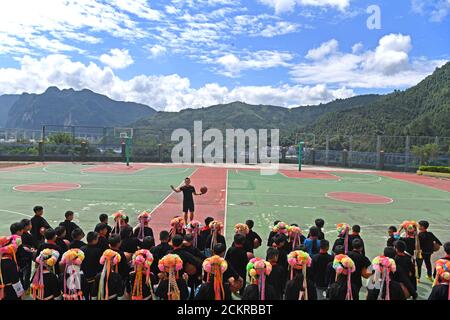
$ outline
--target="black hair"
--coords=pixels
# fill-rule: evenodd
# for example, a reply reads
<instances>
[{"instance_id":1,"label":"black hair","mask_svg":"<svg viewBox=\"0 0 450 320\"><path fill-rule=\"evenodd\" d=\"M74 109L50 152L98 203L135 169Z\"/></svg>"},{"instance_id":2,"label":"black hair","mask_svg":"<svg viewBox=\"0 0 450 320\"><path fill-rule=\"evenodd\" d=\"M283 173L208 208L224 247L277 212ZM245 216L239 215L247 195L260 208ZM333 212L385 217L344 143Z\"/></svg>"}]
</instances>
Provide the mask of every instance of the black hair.
<instances>
[{"instance_id":1,"label":"black hair","mask_svg":"<svg viewBox=\"0 0 450 320\"><path fill-rule=\"evenodd\" d=\"M207 217L204 221L206 226L210 226L209 225L213 220L214 222L214 218L212 217Z\"/></svg>"},{"instance_id":2,"label":"black hair","mask_svg":"<svg viewBox=\"0 0 450 320\"><path fill-rule=\"evenodd\" d=\"M66 232L66 228L63 226L59 226L54 229L54 230L57 236L60 237Z\"/></svg>"},{"instance_id":3,"label":"black hair","mask_svg":"<svg viewBox=\"0 0 450 320\"><path fill-rule=\"evenodd\" d=\"M277 234L277 235L273 237L273 241L276 245L280 245L282 243L287 241L287 237L283 234Z\"/></svg>"},{"instance_id":4,"label":"black hair","mask_svg":"<svg viewBox=\"0 0 450 320\"><path fill-rule=\"evenodd\" d=\"M128 224L129 220L129 217L127 216L126 215L123 219L124 222Z\"/></svg>"},{"instance_id":5,"label":"black hair","mask_svg":"<svg viewBox=\"0 0 450 320\"><path fill-rule=\"evenodd\" d=\"M98 224L97 224L95 228L95 232L101 232L103 230L107 229L108 227L106 223L100 223Z\"/></svg>"},{"instance_id":6,"label":"black hair","mask_svg":"<svg viewBox=\"0 0 450 320\"><path fill-rule=\"evenodd\" d=\"M273 258L277 256L279 256L279 250L277 248L269 247L266 252L266 260L272 259Z\"/></svg>"},{"instance_id":7,"label":"black hair","mask_svg":"<svg viewBox=\"0 0 450 320\"><path fill-rule=\"evenodd\" d=\"M282 222L280 220L276 220L275 222L274 220L274 226L275 226L280 222Z\"/></svg>"},{"instance_id":8,"label":"black hair","mask_svg":"<svg viewBox=\"0 0 450 320\"><path fill-rule=\"evenodd\" d=\"M243 235L239 233L234 235L234 243L239 245L243 245L245 243L246 239L247 238Z\"/></svg>"},{"instance_id":9,"label":"black hair","mask_svg":"<svg viewBox=\"0 0 450 320\"><path fill-rule=\"evenodd\" d=\"M426 229L430 228L429 227L429 222L424 220L422 220L418 222L418 224Z\"/></svg>"},{"instance_id":10,"label":"black hair","mask_svg":"<svg viewBox=\"0 0 450 320\"><path fill-rule=\"evenodd\" d=\"M148 236L143 239L141 247L143 249L149 250L155 246L155 242L153 237L152 236Z\"/></svg>"},{"instance_id":11,"label":"black hair","mask_svg":"<svg viewBox=\"0 0 450 320\"><path fill-rule=\"evenodd\" d=\"M320 249L323 250L328 250L329 248L329 241L325 239L321 240L320 241Z\"/></svg>"},{"instance_id":12,"label":"black hair","mask_svg":"<svg viewBox=\"0 0 450 320\"><path fill-rule=\"evenodd\" d=\"M106 214L100 214L99 218L100 222L103 222L108 220L108 215Z\"/></svg>"},{"instance_id":13,"label":"black hair","mask_svg":"<svg viewBox=\"0 0 450 320\"><path fill-rule=\"evenodd\" d=\"M187 242L191 242L195 239L194 238L192 234L185 234L184 236L184 240Z\"/></svg>"},{"instance_id":14,"label":"black hair","mask_svg":"<svg viewBox=\"0 0 450 320\"><path fill-rule=\"evenodd\" d=\"M160 241L168 241L170 238L170 233L168 231L164 230L160 232L159 237Z\"/></svg>"},{"instance_id":15,"label":"black hair","mask_svg":"<svg viewBox=\"0 0 450 320\"><path fill-rule=\"evenodd\" d=\"M384 250L384 251L383 255L389 258L394 259L395 257L395 249L392 247L386 247Z\"/></svg>"},{"instance_id":16,"label":"black hair","mask_svg":"<svg viewBox=\"0 0 450 320\"><path fill-rule=\"evenodd\" d=\"M225 252L226 250L226 245L222 243L218 243L214 246L213 251L215 255L219 255Z\"/></svg>"},{"instance_id":17,"label":"black hair","mask_svg":"<svg viewBox=\"0 0 450 320\"><path fill-rule=\"evenodd\" d=\"M397 227L395 226L391 226L387 229L393 232L397 232Z\"/></svg>"},{"instance_id":18,"label":"black hair","mask_svg":"<svg viewBox=\"0 0 450 320\"><path fill-rule=\"evenodd\" d=\"M395 249L402 253L405 251L407 247L406 244L403 240L400 240L396 241L394 245L395 245Z\"/></svg>"},{"instance_id":19,"label":"black hair","mask_svg":"<svg viewBox=\"0 0 450 320\"><path fill-rule=\"evenodd\" d=\"M97 239L98 239L98 235L99 236L97 232L93 231L90 232L89 231L86 237L87 242L90 243L91 243Z\"/></svg>"},{"instance_id":20,"label":"black hair","mask_svg":"<svg viewBox=\"0 0 450 320\"><path fill-rule=\"evenodd\" d=\"M124 226L120 231L120 235L121 239L127 239L131 238L133 234L133 230L132 227L128 226Z\"/></svg>"},{"instance_id":21,"label":"black hair","mask_svg":"<svg viewBox=\"0 0 450 320\"><path fill-rule=\"evenodd\" d=\"M360 233L361 231L361 227L358 225L353 225L352 230L353 232Z\"/></svg>"},{"instance_id":22,"label":"black hair","mask_svg":"<svg viewBox=\"0 0 450 320\"><path fill-rule=\"evenodd\" d=\"M30 225L31 225L31 220L29 219L25 219L27 218L23 219L20 221L22 223L24 228Z\"/></svg>"},{"instance_id":23,"label":"black hair","mask_svg":"<svg viewBox=\"0 0 450 320\"><path fill-rule=\"evenodd\" d=\"M448 256L449 254L450 256L450 242L446 242L445 244L444 242L444 250Z\"/></svg>"},{"instance_id":24,"label":"black hair","mask_svg":"<svg viewBox=\"0 0 450 320\"><path fill-rule=\"evenodd\" d=\"M53 228L49 228L45 231L44 236L46 240L52 240L56 237L56 233L54 229Z\"/></svg>"},{"instance_id":25,"label":"black hair","mask_svg":"<svg viewBox=\"0 0 450 320\"><path fill-rule=\"evenodd\" d=\"M254 221L252 220L248 220L244 223L250 228L248 229L252 229L254 226Z\"/></svg>"},{"instance_id":26,"label":"black hair","mask_svg":"<svg viewBox=\"0 0 450 320\"><path fill-rule=\"evenodd\" d=\"M320 229L324 227L325 221L323 219L319 218L315 220L315 223L316 227Z\"/></svg>"},{"instance_id":27,"label":"black hair","mask_svg":"<svg viewBox=\"0 0 450 320\"><path fill-rule=\"evenodd\" d=\"M335 247L333 251L336 255L343 254L345 254L345 247L342 245L339 245L335 246Z\"/></svg>"},{"instance_id":28,"label":"black hair","mask_svg":"<svg viewBox=\"0 0 450 320\"><path fill-rule=\"evenodd\" d=\"M35 206L33 209L34 213L36 213L43 210L43 207L41 206Z\"/></svg>"},{"instance_id":29,"label":"black hair","mask_svg":"<svg viewBox=\"0 0 450 320\"><path fill-rule=\"evenodd\" d=\"M65 214L65 218L67 219L69 217L74 215L74 212L72 211L66 211Z\"/></svg>"},{"instance_id":30,"label":"black hair","mask_svg":"<svg viewBox=\"0 0 450 320\"><path fill-rule=\"evenodd\" d=\"M358 250L363 248L363 241L362 243L361 239L357 238L352 241L352 245L353 249L354 249Z\"/></svg>"},{"instance_id":31,"label":"black hair","mask_svg":"<svg viewBox=\"0 0 450 320\"><path fill-rule=\"evenodd\" d=\"M295 226L298 227L298 224L294 223L292 224L291 225L291 226Z\"/></svg>"},{"instance_id":32,"label":"black hair","mask_svg":"<svg viewBox=\"0 0 450 320\"><path fill-rule=\"evenodd\" d=\"M18 232L24 229L24 225L22 223L18 222L11 224L10 229L11 235L14 235Z\"/></svg>"},{"instance_id":33,"label":"black hair","mask_svg":"<svg viewBox=\"0 0 450 320\"><path fill-rule=\"evenodd\" d=\"M79 228L77 228L72 231L71 236L74 240L80 237L83 238L84 236L84 232Z\"/></svg>"},{"instance_id":34,"label":"black hair","mask_svg":"<svg viewBox=\"0 0 450 320\"><path fill-rule=\"evenodd\" d=\"M180 247L182 245L183 241L183 236L176 234L178 235L176 235L172 238L172 242L173 246L178 247Z\"/></svg>"},{"instance_id":35,"label":"black hair","mask_svg":"<svg viewBox=\"0 0 450 320\"><path fill-rule=\"evenodd\" d=\"M318 227L316 226L312 226L309 231L310 237L313 237L317 238L319 235L319 231L320 231ZM316 239L314 239L313 238L312 243L311 252L314 254L318 252L318 245Z\"/></svg>"},{"instance_id":36,"label":"black hair","mask_svg":"<svg viewBox=\"0 0 450 320\"><path fill-rule=\"evenodd\" d=\"M115 247L120 244L121 240L121 239L120 235L116 234L114 234L109 237L108 242L111 247Z\"/></svg>"}]
</instances>

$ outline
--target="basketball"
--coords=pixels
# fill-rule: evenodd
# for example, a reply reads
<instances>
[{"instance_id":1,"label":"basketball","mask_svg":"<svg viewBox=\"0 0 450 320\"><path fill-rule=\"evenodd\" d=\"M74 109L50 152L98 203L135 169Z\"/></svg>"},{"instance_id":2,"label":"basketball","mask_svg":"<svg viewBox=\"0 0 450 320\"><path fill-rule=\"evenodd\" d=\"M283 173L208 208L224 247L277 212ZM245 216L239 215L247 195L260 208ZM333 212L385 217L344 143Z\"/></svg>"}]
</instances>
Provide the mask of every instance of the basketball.
<instances>
[{"instance_id":1,"label":"basketball","mask_svg":"<svg viewBox=\"0 0 450 320\"><path fill-rule=\"evenodd\" d=\"M209 189L205 186L203 186L203 188L202 186L200 190L202 194L206 194L208 190Z\"/></svg>"}]
</instances>

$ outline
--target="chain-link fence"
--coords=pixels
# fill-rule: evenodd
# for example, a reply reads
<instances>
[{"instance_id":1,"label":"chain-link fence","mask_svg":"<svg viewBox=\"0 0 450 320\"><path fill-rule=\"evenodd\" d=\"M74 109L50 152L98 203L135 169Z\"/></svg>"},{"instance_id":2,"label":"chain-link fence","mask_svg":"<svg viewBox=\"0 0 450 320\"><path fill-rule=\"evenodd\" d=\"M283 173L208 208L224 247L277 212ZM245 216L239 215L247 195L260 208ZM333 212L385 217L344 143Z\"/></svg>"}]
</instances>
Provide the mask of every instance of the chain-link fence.
<instances>
[{"instance_id":1,"label":"chain-link fence","mask_svg":"<svg viewBox=\"0 0 450 320\"><path fill-rule=\"evenodd\" d=\"M125 128L45 125L41 130L13 129L0 129L0 160L25 161L124 161L124 146L123 135L132 136L132 147L131 162L170 162L172 149L179 141L171 141L172 130L154 130L150 128ZM371 168L404 171L414 171L422 164L448 166L450 162L450 137L383 136L319 135L311 133L296 133L295 138L295 143L291 145L287 144L281 146L279 156L282 163L298 163L298 144L304 141L303 164L363 168ZM224 159L230 155L236 161L238 157L243 158L249 163L254 151L248 149L242 154L238 154L234 149L230 151L228 146L224 145L222 150ZM196 150L199 146L192 145L193 158ZM203 150L211 142L203 141Z\"/></svg>"}]
</instances>

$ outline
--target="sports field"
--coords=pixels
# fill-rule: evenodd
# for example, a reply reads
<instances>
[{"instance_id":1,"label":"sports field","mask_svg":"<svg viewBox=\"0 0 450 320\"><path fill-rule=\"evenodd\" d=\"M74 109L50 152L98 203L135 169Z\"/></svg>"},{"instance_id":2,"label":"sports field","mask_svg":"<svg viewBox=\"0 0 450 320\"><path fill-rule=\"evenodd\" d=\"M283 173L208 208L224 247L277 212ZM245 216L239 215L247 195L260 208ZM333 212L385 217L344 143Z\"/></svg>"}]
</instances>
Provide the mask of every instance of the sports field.
<instances>
[{"instance_id":1,"label":"sports field","mask_svg":"<svg viewBox=\"0 0 450 320\"><path fill-rule=\"evenodd\" d=\"M137 214L145 210L153 211L152 225L155 231L166 229L172 217L180 214L182 196L171 192L169 185L179 185L186 176L190 176L195 187L208 186L208 194L196 198L196 219L202 221L208 215L225 222L227 241L231 244L235 224L252 218L255 222L255 230L266 240L275 219L298 224L305 230L319 217L326 220L325 232L331 243L336 237L335 224L342 222L361 225L363 238L366 244L366 252L370 259L381 254L386 242L387 226L398 225L405 220L428 220L431 226L430 231L434 232L442 242L450 240L450 181L417 176L413 174L331 169L306 168L302 173L286 169L273 176L263 176L258 169L238 168L198 167L167 165L134 164L129 168L122 164L37 164L0 169L0 234L8 234L10 224L25 217L31 217L33 205L44 205L46 219L53 226L62 221L66 210L76 211L75 222L89 232L98 221L99 214L104 213L112 214L118 210L124 210L130 217L131 224L135 224ZM426 299L432 284L423 278L419 291L420 299ZM265 244L255 253L264 257Z\"/></svg>"}]
</instances>

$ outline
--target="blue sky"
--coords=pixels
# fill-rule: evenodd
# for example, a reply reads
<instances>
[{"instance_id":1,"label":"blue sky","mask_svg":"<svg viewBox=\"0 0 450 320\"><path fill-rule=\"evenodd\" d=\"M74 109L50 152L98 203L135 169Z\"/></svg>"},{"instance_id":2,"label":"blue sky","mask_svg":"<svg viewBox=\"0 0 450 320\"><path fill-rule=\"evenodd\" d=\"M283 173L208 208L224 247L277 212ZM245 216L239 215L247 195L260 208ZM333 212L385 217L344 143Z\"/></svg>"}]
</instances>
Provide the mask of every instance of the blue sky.
<instances>
[{"instance_id":1,"label":"blue sky","mask_svg":"<svg viewBox=\"0 0 450 320\"><path fill-rule=\"evenodd\" d=\"M365 93L384 93L413 86L450 58L450 0L244 0L114 0L110 1L92 0L16 0L0 2L0 93L43 92L48 86L55 85L61 88L90 89L116 99L144 103L160 110L174 111L189 107L201 107L238 100L254 104L272 104L288 107L318 103ZM365 11L372 5L376 5L381 14L380 29L369 29L366 22L372 14Z\"/></svg>"}]
</instances>

